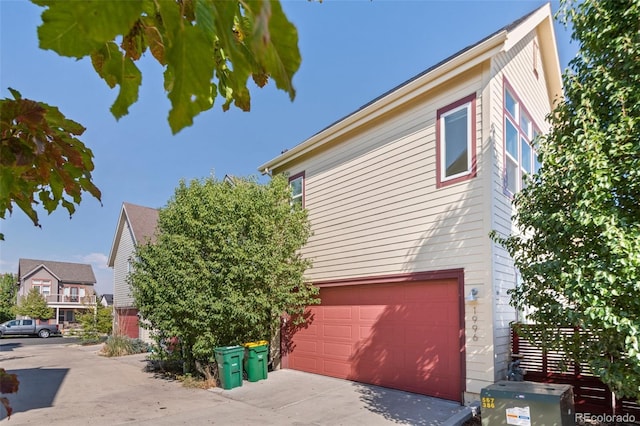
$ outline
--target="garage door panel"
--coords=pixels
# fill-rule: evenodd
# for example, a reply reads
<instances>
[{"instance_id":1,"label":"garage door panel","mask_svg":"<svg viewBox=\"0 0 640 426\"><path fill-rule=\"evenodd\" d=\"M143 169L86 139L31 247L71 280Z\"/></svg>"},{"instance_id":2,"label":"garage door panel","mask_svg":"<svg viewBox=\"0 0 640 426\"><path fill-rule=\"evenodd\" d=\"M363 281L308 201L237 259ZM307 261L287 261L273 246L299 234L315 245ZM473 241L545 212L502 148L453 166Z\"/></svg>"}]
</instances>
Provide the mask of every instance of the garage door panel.
<instances>
[{"instance_id":1,"label":"garage door panel","mask_svg":"<svg viewBox=\"0 0 640 426\"><path fill-rule=\"evenodd\" d=\"M322 334L323 338L328 339L333 339L331 338L340 339L346 339L351 340L353 337L353 331L351 325L338 325L326 324L322 329Z\"/></svg>"},{"instance_id":2,"label":"garage door panel","mask_svg":"<svg viewBox=\"0 0 640 426\"><path fill-rule=\"evenodd\" d=\"M288 355L290 368L460 401L462 391L459 289L457 280L320 288L321 305L313 307L315 314L313 325L303 332L290 337L294 350Z\"/></svg>"},{"instance_id":3,"label":"garage door panel","mask_svg":"<svg viewBox=\"0 0 640 426\"><path fill-rule=\"evenodd\" d=\"M353 316L353 308L349 306L347 307L335 307L331 306L323 309L323 319L327 321L334 320L350 320Z\"/></svg>"},{"instance_id":4,"label":"garage door panel","mask_svg":"<svg viewBox=\"0 0 640 426\"><path fill-rule=\"evenodd\" d=\"M318 359L315 357L300 355L292 362L291 368L296 370L309 371L318 370Z\"/></svg>"},{"instance_id":5,"label":"garage door panel","mask_svg":"<svg viewBox=\"0 0 640 426\"><path fill-rule=\"evenodd\" d=\"M315 340L297 339L296 344L296 351L299 353L303 353L314 354L318 353L318 342Z\"/></svg>"},{"instance_id":6,"label":"garage door panel","mask_svg":"<svg viewBox=\"0 0 640 426\"><path fill-rule=\"evenodd\" d=\"M375 321L387 307L386 305L365 305L363 306L359 306L358 311L358 319L361 321Z\"/></svg>"},{"instance_id":7,"label":"garage door panel","mask_svg":"<svg viewBox=\"0 0 640 426\"><path fill-rule=\"evenodd\" d=\"M352 353L352 345L349 343L329 343L325 342L323 346L323 354L328 358L330 358L342 360L343 363L351 357Z\"/></svg>"},{"instance_id":8,"label":"garage door panel","mask_svg":"<svg viewBox=\"0 0 640 426\"><path fill-rule=\"evenodd\" d=\"M343 362L334 361L330 360L325 360L323 363L323 367L324 375L328 375L328 376L340 378L344 378L349 375L349 367Z\"/></svg>"}]
</instances>

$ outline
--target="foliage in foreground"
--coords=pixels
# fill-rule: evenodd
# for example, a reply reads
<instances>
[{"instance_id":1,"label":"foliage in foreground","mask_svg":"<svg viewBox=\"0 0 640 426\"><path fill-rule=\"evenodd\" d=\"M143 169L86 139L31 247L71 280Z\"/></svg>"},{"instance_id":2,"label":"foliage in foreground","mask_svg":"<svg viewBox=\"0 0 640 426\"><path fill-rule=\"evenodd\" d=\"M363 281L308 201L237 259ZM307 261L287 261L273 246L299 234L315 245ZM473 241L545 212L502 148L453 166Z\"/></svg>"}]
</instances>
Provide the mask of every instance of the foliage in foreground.
<instances>
[{"instance_id":1,"label":"foliage in foreground","mask_svg":"<svg viewBox=\"0 0 640 426\"><path fill-rule=\"evenodd\" d=\"M7 212L12 213L14 203L29 217L36 226L40 226L37 213L33 206L41 204L47 213L51 213L61 205L72 215L75 211L75 205L81 202L83 192L88 192L100 201L101 193L91 180L91 173L94 168L92 151L77 138L84 133L85 128L79 124L66 118L57 108L44 103L22 98L20 92L10 89L14 99L0 99L0 219L4 219Z\"/></svg>"},{"instance_id":2,"label":"foliage in foreground","mask_svg":"<svg viewBox=\"0 0 640 426\"><path fill-rule=\"evenodd\" d=\"M211 108L216 97L224 98L223 110L227 110L232 103L244 111L250 110L250 94L247 85L250 77L259 88L265 86L270 78L293 99L295 95L292 80L301 63L296 27L287 19L278 0L258 1L182 0L166 1L136 0L123 1L67 2L48 0L32 0L35 4L45 7L38 33L41 48L53 50L60 55L79 59L90 56L95 71L112 88L119 86L119 93L110 110L115 117L120 118L128 113L128 108L137 101L142 75L136 64L148 51L164 70L164 88L171 103L168 120L174 134L192 124L194 116Z\"/></svg>"},{"instance_id":3,"label":"foliage in foreground","mask_svg":"<svg viewBox=\"0 0 640 426\"><path fill-rule=\"evenodd\" d=\"M282 314L300 314L308 304L316 303L317 288L304 281L304 273L309 264L299 253L311 233L305 210L290 205L290 191L286 177L278 176L263 186L250 179L234 179L234 183L212 179L194 180L188 186L182 181L167 206L160 211L156 244L137 247L133 271L129 276L133 296L138 309L152 329L161 330L165 337L178 337L186 369L189 373L198 364L210 364L213 360L215 347L236 344L257 340L271 340L279 328Z\"/></svg>"},{"instance_id":4,"label":"foliage in foreground","mask_svg":"<svg viewBox=\"0 0 640 426\"><path fill-rule=\"evenodd\" d=\"M121 335L113 335L115 336L110 336L104 344L100 354L107 357L116 357L149 352L149 345L140 339L134 339Z\"/></svg>"},{"instance_id":5,"label":"foliage in foreground","mask_svg":"<svg viewBox=\"0 0 640 426\"><path fill-rule=\"evenodd\" d=\"M31 318L45 320L50 319L54 317L54 310L48 306L44 296L39 292L37 288L32 288L24 299L16 306L15 311L17 315L30 317Z\"/></svg>"},{"instance_id":6,"label":"foliage in foreground","mask_svg":"<svg viewBox=\"0 0 640 426\"><path fill-rule=\"evenodd\" d=\"M16 374L7 373L5 369L0 368L0 394L7 394L14 393L18 392L19 382ZM0 403L4 408L7 414L9 420L13 410L7 397L0 397Z\"/></svg>"},{"instance_id":7,"label":"foliage in foreground","mask_svg":"<svg viewBox=\"0 0 640 426\"><path fill-rule=\"evenodd\" d=\"M552 131L541 140L542 169L514 200L517 210L514 219L520 229L520 234L502 238L494 236L510 253L525 283L512 291L512 304L519 309L533 308L530 319L546 328L545 343L552 348L559 348L568 353L572 359L584 361L619 396L640 398L640 216L640 60L640 1L585 0L577 3L565 3L565 18L573 23L573 36L580 44L579 55L569 63L573 71L564 75L565 101L559 104L551 116ZM557 326L576 327L591 332L589 342L564 338Z\"/></svg>"},{"instance_id":8,"label":"foliage in foreground","mask_svg":"<svg viewBox=\"0 0 640 426\"><path fill-rule=\"evenodd\" d=\"M284 14L279 0L257 1L186 0L161 1L145 0L113 1L75 1L31 0L34 4L43 7L42 23L37 30L41 49L49 49L64 57L90 58L96 72L110 88L119 87L119 93L110 111L117 120L127 114L129 107L137 101L143 75L135 63L143 57L154 58L164 71L164 86L160 89L166 92L171 104L168 121L173 134L192 124L194 117L211 108L218 97L224 99L223 110L228 110L232 104L244 111L250 111L249 78L259 87L263 87L271 80L293 100L295 93L292 80L301 63L297 30ZM0 99L0 220L11 214L15 203L36 225L40 226L35 206L41 203L48 214L62 205L72 216L85 191L100 200L102 194L92 181L93 153L78 138L86 131L82 125L66 118L56 107L45 103L22 98L18 91L10 89L14 99Z\"/></svg>"}]
</instances>

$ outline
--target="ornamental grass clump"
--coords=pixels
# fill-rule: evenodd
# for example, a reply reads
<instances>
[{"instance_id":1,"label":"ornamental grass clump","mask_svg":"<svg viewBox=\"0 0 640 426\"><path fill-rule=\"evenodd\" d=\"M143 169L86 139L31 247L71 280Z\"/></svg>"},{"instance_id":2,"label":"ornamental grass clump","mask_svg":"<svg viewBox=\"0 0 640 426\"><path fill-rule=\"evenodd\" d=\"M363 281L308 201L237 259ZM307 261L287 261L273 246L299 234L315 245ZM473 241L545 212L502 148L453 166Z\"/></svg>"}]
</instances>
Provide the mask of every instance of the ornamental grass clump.
<instances>
[{"instance_id":1,"label":"ornamental grass clump","mask_svg":"<svg viewBox=\"0 0 640 426\"><path fill-rule=\"evenodd\" d=\"M100 353L101 355L109 357L114 357L130 355L134 354L145 353L149 351L149 345L146 343L139 339L134 339L121 335L115 335L109 337L105 343Z\"/></svg>"}]
</instances>

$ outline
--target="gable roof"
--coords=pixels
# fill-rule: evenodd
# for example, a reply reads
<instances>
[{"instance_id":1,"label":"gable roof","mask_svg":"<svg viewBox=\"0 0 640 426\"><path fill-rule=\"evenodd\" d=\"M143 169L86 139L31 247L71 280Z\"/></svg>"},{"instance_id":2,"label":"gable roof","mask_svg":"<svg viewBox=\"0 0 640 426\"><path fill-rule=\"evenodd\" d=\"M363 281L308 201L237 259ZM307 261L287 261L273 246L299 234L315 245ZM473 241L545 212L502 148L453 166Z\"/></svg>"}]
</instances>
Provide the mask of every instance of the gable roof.
<instances>
[{"instance_id":1,"label":"gable roof","mask_svg":"<svg viewBox=\"0 0 640 426\"><path fill-rule=\"evenodd\" d=\"M34 274L41 269L45 269L48 271L61 282L70 283L95 284L96 279L91 265L87 264L29 259L19 259L19 265L18 274L20 281Z\"/></svg>"},{"instance_id":2,"label":"gable roof","mask_svg":"<svg viewBox=\"0 0 640 426\"><path fill-rule=\"evenodd\" d=\"M346 133L375 118L395 108L491 58L498 53L507 51L532 31L538 31L539 47L547 83L547 93L551 103L562 94L562 80L553 24L553 17L550 4L546 4L509 24L481 40L461 50L362 106L352 113L336 121L301 143L262 165L257 170L263 174L269 174L274 170L320 147L328 141Z\"/></svg>"},{"instance_id":3,"label":"gable roof","mask_svg":"<svg viewBox=\"0 0 640 426\"><path fill-rule=\"evenodd\" d=\"M113 299L114 295L112 294L103 294L101 298L101 300L106 300L104 301L108 304L106 305L109 306L113 305Z\"/></svg>"},{"instance_id":4,"label":"gable roof","mask_svg":"<svg viewBox=\"0 0 640 426\"><path fill-rule=\"evenodd\" d=\"M113 268L117 250L124 228L125 222L128 223L132 231L134 244L154 243L156 239L155 233L159 216L159 209L136 205L128 202L124 202L122 207L117 226L108 261L108 266Z\"/></svg>"}]
</instances>

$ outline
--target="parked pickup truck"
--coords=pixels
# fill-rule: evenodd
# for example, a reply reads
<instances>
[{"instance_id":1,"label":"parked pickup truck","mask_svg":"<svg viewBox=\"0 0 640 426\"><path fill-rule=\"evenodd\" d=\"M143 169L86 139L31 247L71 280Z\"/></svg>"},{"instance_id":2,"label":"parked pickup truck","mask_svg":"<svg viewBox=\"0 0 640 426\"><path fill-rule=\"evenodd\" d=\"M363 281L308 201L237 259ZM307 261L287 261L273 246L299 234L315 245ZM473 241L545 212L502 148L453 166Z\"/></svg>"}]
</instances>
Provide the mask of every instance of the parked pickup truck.
<instances>
[{"instance_id":1,"label":"parked pickup truck","mask_svg":"<svg viewBox=\"0 0 640 426\"><path fill-rule=\"evenodd\" d=\"M61 333L57 324L42 324L38 325L34 319L20 319L18 320L12 320L0 324L0 337L7 335L36 335L42 338L47 338L52 335L60 335Z\"/></svg>"}]
</instances>

